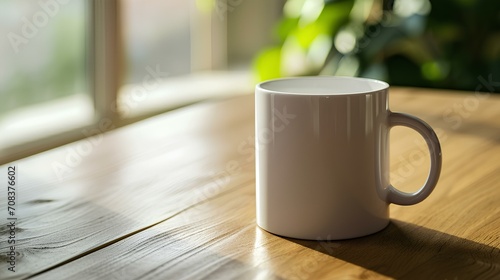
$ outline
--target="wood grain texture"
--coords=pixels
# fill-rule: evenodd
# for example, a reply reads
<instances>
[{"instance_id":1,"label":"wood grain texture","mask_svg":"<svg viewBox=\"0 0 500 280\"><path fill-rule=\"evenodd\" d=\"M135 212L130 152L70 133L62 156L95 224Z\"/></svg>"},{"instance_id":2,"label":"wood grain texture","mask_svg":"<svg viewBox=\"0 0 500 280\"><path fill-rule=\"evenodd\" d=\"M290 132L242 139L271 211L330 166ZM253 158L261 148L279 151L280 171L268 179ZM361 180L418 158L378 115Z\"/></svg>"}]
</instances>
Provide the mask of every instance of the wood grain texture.
<instances>
[{"instance_id":1,"label":"wood grain texture","mask_svg":"<svg viewBox=\"0 0 500 280\"><path fill-rule=\"evenodd\" d=\"M391 91L390 109L416 115L434 127L442 143L443 165L441 179L432 195L422 203L411 207L391 206L392 223L380 233L352 240L321 242L287 239L267 233L255 226L255 183L253 149L253 97L249 96L192 106L156 117L106 134L101 138L95 138L90 152L61 177L53 170L54 162L65 163L72 151L82 147L85 140L16 162L20 171L18 273L9 273L3 263L0 267L0 279L22 279L36 274L35 279L207 279L247 278L256 279L370 279L374 278L421 279L498 279L500 273L500 97L481 94L399 88ZM418 135L406 129L394 129L391 134L391 179L402 190L413 190L423 182L428 171L428 157ZM6 233L2 227L0 245L1 259L7 250ZM1 199L0 209L5 209L6 200Z\"/></svg>"},{"instance_id":2,"label":"wood grain texture","mask_svg":"<svg viewBox=\"0 0 500 280\"><path fill-rule=\"evenodd\" d=\"M99 138L78 142L13 163L17 165L19 170L18 212L19 218L18 228L17 261L18 269L16 273L10 273L4 268L7 249L7 228L2 226L0 244L0 279L20 278L36 273L74 258L175 215L187 208L226 191L251 178L253 173L240 172L227 183L226 174L219 174L218 166L224 166L233 159L233 147L226 145L227 141L234 141L235 134L239 137L243 132L252 137L252 107L244 108L247 101L242 99L215 105L207 103L188 110L182 110L108 133ZM0 209L6 209L6 200L2 191ZM5 174L7 169L3 166L0 170ZM230 133L221 133L230 127Z\"/></svg>"}]
</instances>

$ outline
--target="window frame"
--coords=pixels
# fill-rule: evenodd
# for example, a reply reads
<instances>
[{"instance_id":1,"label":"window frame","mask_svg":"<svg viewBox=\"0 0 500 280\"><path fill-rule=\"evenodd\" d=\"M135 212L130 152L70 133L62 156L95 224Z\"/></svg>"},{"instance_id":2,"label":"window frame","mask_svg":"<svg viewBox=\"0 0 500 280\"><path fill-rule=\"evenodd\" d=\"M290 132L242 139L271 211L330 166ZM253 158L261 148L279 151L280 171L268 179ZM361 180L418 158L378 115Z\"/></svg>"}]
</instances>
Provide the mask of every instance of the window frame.
<instances>
[{"instance_id":1,"label":"window frame","mask_svg":"<svg viewBox=\"0 0 500 280\"><path fill-rule=\"evenodd\" d=\"M218 90L213 90L209 93L179 101L174 104L164 104L162 108L148 109L148 113L141 110L127 118L121 118L119 113L118 100L122 86L124 55L123 35L121 28L121 4L119 0L88 0L86 4L86 17L87 79L88 89L94 103L94 118L91 124L79 127L53 135L42 135L38 138L22 144L10 146L6 149L0 146L0 165L26 157L94 135L108 131L167 111L210 98L226 97L230 95L247 94L252 91L253 85L250 75L247 71L231 74L219 72L228 68L228 52L231 45L228 41L228 24L231 24L231 17L226 10L215 10L209 13L203 13L195 7L195 1L191 1L191 73L202 73L201 80L207 80L207 73L220 81L227 80L220 93L213 93ZM256 2L240 3L255 6L249 12L253 12L256 6L264 8L269 4L265 1L261 0ZM200 80L200 75L193 75L192 79ZM237 41L242 37L230 39ZM227 75L227 79L220 76ZM245 36L244 33L237 36Z\"/></svg>"},{"instance_id":2,"label":"window frame","mask_svg":"<svg viewBox=\"0 0 500 280\"><path fill-rule=\"evenodd\" d=\"M79 127L54 135L42 135L38 138L21 144L10 146L6 149L1 150L0 164L4 164L38 153L79 140L86 137L107 131L114 127L118 119L116 104L116 98L119 86L120 68L122 51L120 42L119 15L120 8L119 0L91 0L86 2L86 27L85 34L87 38L86 43L87 69L86 74L89 93L93 97L94 109L94 118L91 124ZM114 125L102 125L110 122Z\"/></svg>"}]
</instances>

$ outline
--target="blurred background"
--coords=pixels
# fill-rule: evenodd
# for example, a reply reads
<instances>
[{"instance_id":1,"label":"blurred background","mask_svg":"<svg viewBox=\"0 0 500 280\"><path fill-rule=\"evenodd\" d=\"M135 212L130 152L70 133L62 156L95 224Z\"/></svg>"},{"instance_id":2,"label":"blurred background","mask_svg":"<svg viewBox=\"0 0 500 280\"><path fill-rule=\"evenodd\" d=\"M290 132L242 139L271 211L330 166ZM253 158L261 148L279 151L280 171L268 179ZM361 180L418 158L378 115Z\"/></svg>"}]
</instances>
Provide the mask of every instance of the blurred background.
<instances>
[{"instance_id":1,"label":"blurred background","mask_svg":"<svg viewBox=\"0 0 500 280\"><path fill-rule=\"evenodd\" d=\"M343 75L369 77L384 80L393 85L469 90L475 90L480 76L485 78L491 75L498 77L500 73L500 1L446 0L442 1L412 0L379 1L375 0L338 0L334 1L312 0L287 0L284 6L282 18L274 30L278 44L261 52L256 61L256 70L260 79L292 75Z\"/></svg>"},{"instance_id":2,"label":"blurred background","mask_svg":"<svg viewBox=\"0 0 500 280\"><path fill-rule=\"evenodd\" d=\"M384 80L393 85L475 91L481 79L500 82L500 1L448 0L439 1L417 0L271 0L71 0L0 0L0 98L0 163L9 154L21 155L30 142L30 153L40 150L34 147L43 142L46 148L86 136L82 128L96 125L103 115L123 121L133 115L123 113L138 109L144 117L193 102L227 94L251 94L256 82L276 77L307 75L340 75L369 77ZM96 77L100 46L114 46L100 57L113 56L117 63ZM95 83L100 79L116 81L117 86L97 91ZM68 131L73 131L72 136L58 142ZM107 35L99 39L94 34L105 31ZM95 15L105 9L107 18ZM102 95L109 101L101 107Z\"/></svg>"}]
</instances>

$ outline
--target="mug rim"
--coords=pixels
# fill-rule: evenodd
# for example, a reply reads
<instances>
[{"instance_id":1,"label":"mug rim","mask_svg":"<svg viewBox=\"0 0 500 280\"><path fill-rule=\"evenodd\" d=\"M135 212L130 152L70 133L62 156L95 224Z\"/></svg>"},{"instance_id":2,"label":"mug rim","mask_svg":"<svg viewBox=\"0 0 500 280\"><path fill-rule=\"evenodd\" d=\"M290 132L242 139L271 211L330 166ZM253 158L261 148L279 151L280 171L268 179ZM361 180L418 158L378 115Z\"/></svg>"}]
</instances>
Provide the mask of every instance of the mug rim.
<instances>
[{"instance_id":1,"label":"mug rim","mask_svg":"<svg viewBox=\"0 0 500 280\"><path fill-rule=\"evenodd\" d=\"M343 96L375 93L387 90L389 88L389 84L383 81L369 78L344 76L301 76L297 77L288 77L266 80L256 85L256 89L267 93L288 95L311 96ZM325 90L321 92L311 92L301 91L296 89L292 90L274 89L270 86L274 83L281 83L289 81L312 81L315 80L319 80L332 82L335 81L343 81L358 82L363 81L373 86L374 88L367 90L352 89L350 90L333 91ZM274 87L282 87L284 85L278 85Z\"/></svg>"}]
</instances>

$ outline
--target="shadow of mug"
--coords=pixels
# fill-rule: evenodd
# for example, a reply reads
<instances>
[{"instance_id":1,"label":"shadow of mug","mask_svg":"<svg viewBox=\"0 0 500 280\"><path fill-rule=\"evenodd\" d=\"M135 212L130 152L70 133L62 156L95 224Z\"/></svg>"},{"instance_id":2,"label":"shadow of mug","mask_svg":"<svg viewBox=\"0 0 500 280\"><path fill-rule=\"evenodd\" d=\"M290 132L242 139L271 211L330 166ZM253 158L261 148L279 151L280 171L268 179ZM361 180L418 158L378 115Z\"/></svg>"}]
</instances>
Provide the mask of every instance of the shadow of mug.
<instances>
[{"instance_id":1,"label":"shadow of mug","mask_svg":"<svg viewBox=\"0 0 500 280\"><path fill-rule=\"evenodd\" d=\"M378 233L364 237L346 240L322 242L320 247L317 241L312 241L287 238L286 239L302 246L307 247L328 255L393 278L402 279L500 279L500 249L420 226L396 220L392 220L387 228ZM498 246L500 242L499 236L492 236L492 242Z\"/></svg>"}]
</instances>

